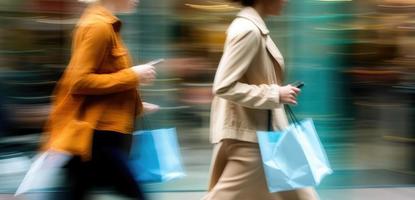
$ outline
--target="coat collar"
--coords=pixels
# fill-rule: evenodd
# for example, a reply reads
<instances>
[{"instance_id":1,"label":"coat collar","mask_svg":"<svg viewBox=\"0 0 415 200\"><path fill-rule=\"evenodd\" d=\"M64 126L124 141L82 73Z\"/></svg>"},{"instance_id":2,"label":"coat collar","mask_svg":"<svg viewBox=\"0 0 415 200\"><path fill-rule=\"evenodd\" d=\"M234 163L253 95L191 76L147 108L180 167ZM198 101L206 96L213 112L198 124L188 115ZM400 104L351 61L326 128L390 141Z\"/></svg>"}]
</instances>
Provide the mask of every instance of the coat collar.
<instances>
[{"instance_id":1,"label":"coat collar","mask_svg":"<svg viewBox=\"0 0 415 200\"><path fill-rule=\"evenodd\" d=\"M282 56L278 48L272 40L269 35L270 32L261 16L258 13L254 8L250 7L246 7L240 11L237 16L240 17L247 19L254 23L258 28L260 31L262 35L267 36L266 39L266 47L267 49L274 59L278 63L280 68L284 71L284 61Z\"/></svg>"},{"instance_id":2,"label":"coat collar","mask_svg":"<svg viewBox=\"0 0 415 200\"><path fill-rule=\"evenodd\" d=\"M246 7L242 9L237 15L239 17L245 18L253 22L259 29L263 35L268 35L269 33L269 31L264 21L257 11L252 7Z\"/></svg>"},{"instance_id":3,"label":"coat collar","mask_svg":"<svg viewBox=\"0 0 415 200\"><path fill-rule=\"evenodd\" d=\"M282 55L279 50L278 48L272 40L269 35L270 32L261 16L259 14L253 7L244 7L237 15L237 17L241 17L251 21L252 22L257 26L260 31L262 35L266 36L266 47L269 52L274 59L278 64L280 69L284 72L284 61Z\"/></svg>"}]
</instances>

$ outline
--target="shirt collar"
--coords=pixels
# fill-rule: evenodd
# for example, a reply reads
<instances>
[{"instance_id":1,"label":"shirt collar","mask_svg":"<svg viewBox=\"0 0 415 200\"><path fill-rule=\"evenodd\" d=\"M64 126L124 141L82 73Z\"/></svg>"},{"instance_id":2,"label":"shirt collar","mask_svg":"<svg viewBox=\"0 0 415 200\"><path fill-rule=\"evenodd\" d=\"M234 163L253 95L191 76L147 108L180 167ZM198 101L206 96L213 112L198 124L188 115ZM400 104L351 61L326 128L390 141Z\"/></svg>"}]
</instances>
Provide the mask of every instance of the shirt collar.
<instances>
[{"instance_id":1,"label":"shirt collar","mask_svg":"<svg viewBox=\"0 0 415 200\"><path fill-rule=\"evenodd\" d=\"M239 17L245 18L253 22L260 30L263 35L268 35L269 33L269 31L264 21L257 11L254 8L250 7L246 7L242 9L237 15Z\"/></svg>"}]
</instances>

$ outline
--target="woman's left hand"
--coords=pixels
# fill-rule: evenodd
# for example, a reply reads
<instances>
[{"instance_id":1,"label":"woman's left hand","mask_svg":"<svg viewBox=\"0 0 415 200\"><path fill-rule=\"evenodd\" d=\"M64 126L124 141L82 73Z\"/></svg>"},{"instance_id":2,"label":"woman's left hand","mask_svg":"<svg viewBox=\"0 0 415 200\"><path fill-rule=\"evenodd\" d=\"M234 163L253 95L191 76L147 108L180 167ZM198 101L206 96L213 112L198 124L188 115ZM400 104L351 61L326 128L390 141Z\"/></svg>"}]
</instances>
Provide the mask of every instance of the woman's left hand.
<instances>
[{"instance_id":1,"label":"woman's left hand","mask_svg":"<svg viewBox=\"0 0 415 200\"><path fill-rule=\"evenodd\" d=\"M145 114L149 114L154 113L160 110L160 107L158 105L145 102L143 102L143 113Z\"/></svg>"}]
</instances>

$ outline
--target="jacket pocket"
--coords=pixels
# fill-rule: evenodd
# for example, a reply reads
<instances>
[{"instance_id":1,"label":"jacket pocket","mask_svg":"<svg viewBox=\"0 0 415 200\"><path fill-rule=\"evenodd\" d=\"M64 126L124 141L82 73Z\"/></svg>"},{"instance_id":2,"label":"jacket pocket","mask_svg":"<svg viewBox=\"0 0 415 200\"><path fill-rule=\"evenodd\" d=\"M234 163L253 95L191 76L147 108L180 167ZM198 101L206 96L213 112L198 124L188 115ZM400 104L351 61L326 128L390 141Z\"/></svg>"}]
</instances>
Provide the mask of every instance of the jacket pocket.
<instances>
[{"instance_id":1,"label":"jacket pocket","mask_svg":"<svg viewBox=\"0 0 415 200\"><path fill-rule=\"evenodd\" d=\"M63 150L72 153L76 155L80 155L85 158L89 157L91 152L93 133L93 128L90 123L82 121L76 120L71 120L61 131L58 137L53 141L52 148L56 148L59 150Z\"/></svg>"}]
</instances>

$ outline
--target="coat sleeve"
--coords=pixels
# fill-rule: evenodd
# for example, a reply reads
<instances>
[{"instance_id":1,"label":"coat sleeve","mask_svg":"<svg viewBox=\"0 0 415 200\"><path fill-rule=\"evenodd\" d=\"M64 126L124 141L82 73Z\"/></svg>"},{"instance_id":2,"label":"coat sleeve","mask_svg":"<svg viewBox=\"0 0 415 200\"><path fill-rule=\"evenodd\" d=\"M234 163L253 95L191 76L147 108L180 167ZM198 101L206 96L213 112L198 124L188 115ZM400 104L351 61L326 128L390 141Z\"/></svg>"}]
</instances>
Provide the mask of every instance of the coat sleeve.
<instances>
[{"instance_id":1,"label":"coat sleeve","mask_svg":"<svg viewBox=\"0 0 415 200\"><path fill-rule=\"evenodd\" d=\"M216 73L213 88L213 93L220 97L245 107L257 109L272 109L280 107L279 90L279 86L276 84L269 84L271 85L264 84L258 85L243 83L239 81L244 75L250 66L260 47L261 37L260 33L259 33L254 30L243 30L245 31L240 31L236 34L228 35L223 55Z\"/></svg>"},{"instance_id":2,"label":"coat sleeve","mask_svg":"<svg viewBox=\"0 0 415 200\"><path fill-rule=\"evenodd\" d=\"M104 60L112 40L110 27L106 24L96 24L86 27L82 27L82 31L74 37L83 37L81 38L75 38L76 41L80 39L79 43L72 53L75 61L73 70L75 75L72 79L71 83L71 94L96 95L102 95L115 93L136 88L138 84L138 79L134 72L129 68L112 73L106 74L96 74L97 69Z\"/></svg>"}]
</instances>

